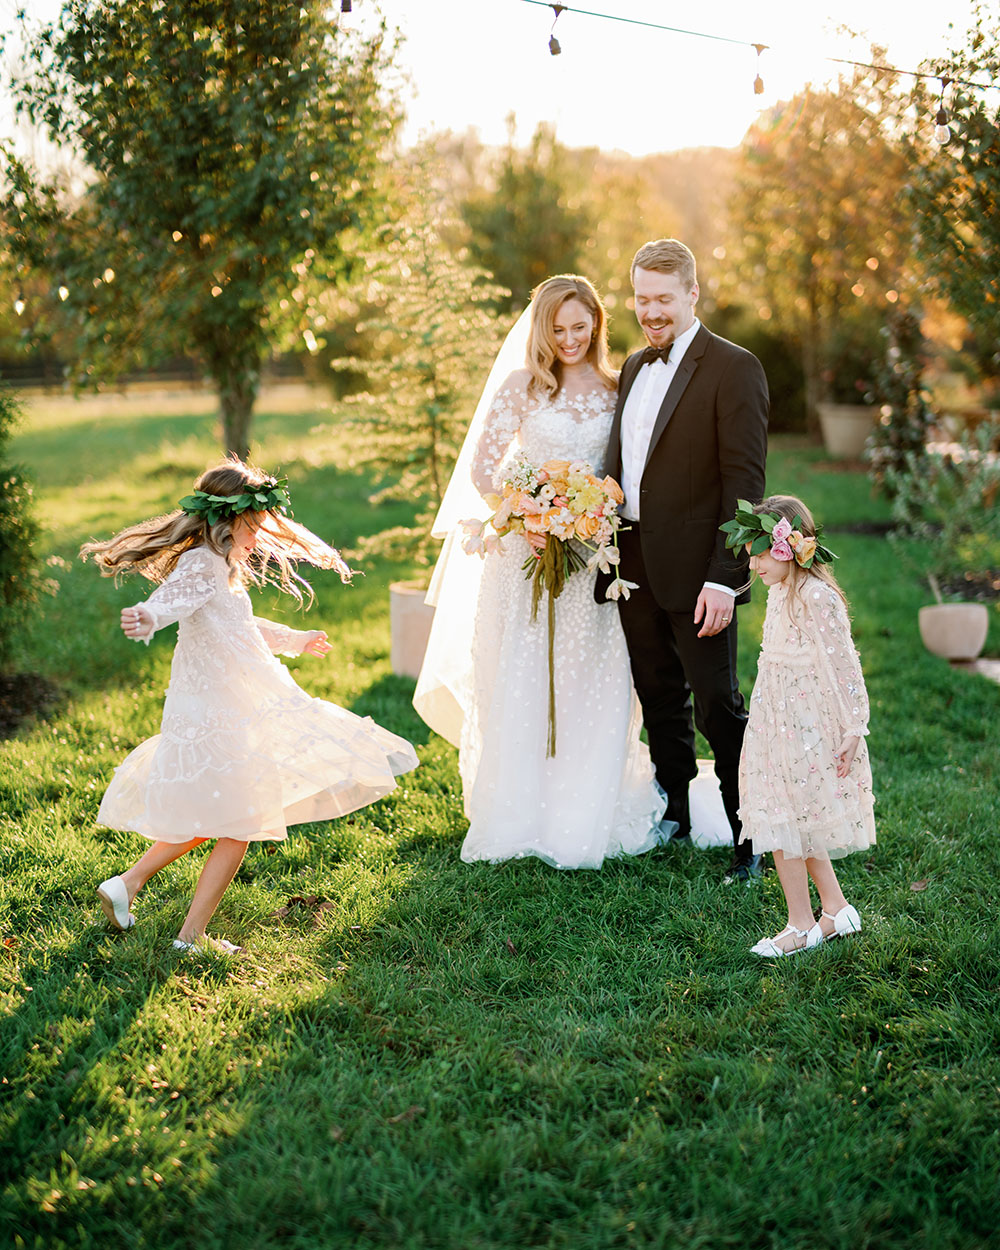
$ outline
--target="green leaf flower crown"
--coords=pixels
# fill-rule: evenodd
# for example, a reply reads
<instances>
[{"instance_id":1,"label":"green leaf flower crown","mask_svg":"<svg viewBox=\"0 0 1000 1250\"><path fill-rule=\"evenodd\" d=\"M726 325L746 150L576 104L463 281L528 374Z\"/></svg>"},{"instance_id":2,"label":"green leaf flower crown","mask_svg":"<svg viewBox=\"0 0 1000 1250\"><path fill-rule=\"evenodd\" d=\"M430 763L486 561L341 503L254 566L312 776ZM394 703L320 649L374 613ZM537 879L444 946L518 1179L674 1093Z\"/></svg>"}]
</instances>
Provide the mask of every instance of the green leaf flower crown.
<instances>
[{"instance_id":1,"label":"green leaf flower crown","mask_svg":"<svg viewBox=\"0 0 1000 1250\"><path fill-rule=\"evenodd\" d=\"M788 561L793 559L801 568L810 569L812 565L832 562L838 556L820 542L822 530L817 525L815 535L804 535L800 528L804 521L797 512L791 522L777 513L753 511L753 504L738 498L735 518L718 527L727 535L725 546L729 549L739 550L750 543L750 555L755 556L767 551L775 560Z\"/></svg>"},{"instance_id":2,"label":"green leaf flower crown","mask_svg":"<svg viewBox=\"0 0 1000 1250\"><path fill-rule=\"evenodd\" d=\"M237 494L222 496L196 491L180 500L178 505L187 515L204 515L209 525L214 525L221 519L238 516L246 511L263 512L286 512L290 507L290 500L287 489L287 479L267 477L262 483Z\"/></svg>"}]
</instances>

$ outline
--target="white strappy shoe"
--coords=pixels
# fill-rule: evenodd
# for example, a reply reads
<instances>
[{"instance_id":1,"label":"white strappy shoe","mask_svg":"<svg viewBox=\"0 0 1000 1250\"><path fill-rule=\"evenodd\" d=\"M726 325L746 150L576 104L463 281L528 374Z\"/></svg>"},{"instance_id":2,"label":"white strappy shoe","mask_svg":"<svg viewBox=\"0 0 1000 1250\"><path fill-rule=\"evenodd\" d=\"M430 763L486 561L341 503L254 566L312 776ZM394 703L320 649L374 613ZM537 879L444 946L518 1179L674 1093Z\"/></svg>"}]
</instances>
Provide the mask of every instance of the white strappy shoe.
<instances>
[{"instance_id":1,"label":"white strappy shoe","mask_svg":"<svg viewBox=\"0 0 1000 1250\"><path fill-rule=\"evenodd\" d=\"M129 911L129 900L127 888L119 875L103 882L96 888L102 908L109 922L120 930L127 930L135 924L135 916Z\"/></svg>"},{"instance_id":2,"label":"white strappy shoe","mask_svg":"<svg viewBox=\"0 0 1000 1250\"><path fill-rule=\"evenodd\" d=\"M823 940L830 940L850 935L861 931L862 926L859 913L854 906L847 904L834 915L823 910L820 915L833 922L834 926L834 932L823 935ZM819 922L816 923L815 929L821 932Z\"/></svg>"},{"instance_id":3,"label":"white strappy shoe","mask_svg":"<svg viewBox=\"0 0 1000 1250\"><path fill-rule=\"evenodd\" d=\"M817 938L813 935L818 932L818 925L809 930L802 930L790 924L773 937L764 938L750 948L750 952L764 958L781 958L798 954L819 945L822 940L822 934ZM792 934L797 938L805 939L802 945L785 949L777 944L779 939Z\"/></svg>"},{"instance_id":4,"label":"white strappy shoe","mask_svg":"<svg viewBox=\"0 0 1000 1250\"><path fill-rule=\"evenodd\" d=\"M233 955L243 953L243 948L222 938L216 938L203 935L191 943L177 938L172 941L172 949L186 953L226 955Z\"/></svg>"}]
</instances>

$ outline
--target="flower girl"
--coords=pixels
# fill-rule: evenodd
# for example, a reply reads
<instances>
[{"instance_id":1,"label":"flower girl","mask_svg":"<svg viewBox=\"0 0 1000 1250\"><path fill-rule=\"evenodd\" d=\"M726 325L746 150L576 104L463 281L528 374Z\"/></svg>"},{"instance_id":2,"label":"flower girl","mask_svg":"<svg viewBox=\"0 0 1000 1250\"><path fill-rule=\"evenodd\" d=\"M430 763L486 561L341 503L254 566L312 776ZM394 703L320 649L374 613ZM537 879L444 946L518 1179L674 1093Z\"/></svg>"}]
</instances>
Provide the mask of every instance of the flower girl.
<instances>
[{"instance_id":1,"label":"flower girl","mask_svg":"<svg viewBox=\"0 0 1000 1250\"><path fill-rule=\"evenodd\" d=\"M254 617L245 585L273 582L300 602L312 591L295 570L298 561L336 570L345 582L352 574L336 551L289 517L286 484L233 457L202 474L177 510L123 530L109 541L85 543L80 555L94 559L105 577L136 571L159 584L147 600L122 610L121 626L127 637L147 643L156 631L176 621L180 624L159 734L137 746L117 769L99 808L98 821L112 828L136 831L153 844L129 869L97 887L109 923L124 930L136 922L130 907L149 877L207 839L215 840L173 947L237 951L231 943L205 937L205 930L251 841L284 840L289 825L334 818L374 802L395 788L395 777L417 766L412 745L367 719L304 693L275 654L325 656L331 649L323 630L302 631Z\"/></svg>"},{"instance_id":2,"label":"flower girl","mask_svg":"<svg viewBox=\"0 0 1000 1250\"><path fill-rule=\"evenodd\" d=\"M771 850L788 907L788 924L779 934L756 943L751 952L769 958L788 956L861 929L859 913L844 897L831 860L875 844L871 771L865 740L869 709L860 663L852 641L845 597L827 566L836 556L822 544L808 508L793 496L773 496L754 507L740 499L735 519L723 525L729 548L748 547L751 569L769 589L758 670L740 762L739 788L744 840L751 840L755 854ZM819 920L814 921L809 885L810 877L819 891L822 909Z\"/></svg>"}]
</instances>

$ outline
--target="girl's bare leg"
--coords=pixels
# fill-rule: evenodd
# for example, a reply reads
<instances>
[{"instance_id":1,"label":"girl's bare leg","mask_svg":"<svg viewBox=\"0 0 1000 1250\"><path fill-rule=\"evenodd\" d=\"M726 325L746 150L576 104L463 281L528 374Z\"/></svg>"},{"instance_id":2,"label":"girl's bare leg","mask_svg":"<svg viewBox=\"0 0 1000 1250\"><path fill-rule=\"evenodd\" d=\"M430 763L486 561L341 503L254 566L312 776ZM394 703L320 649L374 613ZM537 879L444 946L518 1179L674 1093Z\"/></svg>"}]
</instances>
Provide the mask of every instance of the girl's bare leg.
<instances>
[{"instance_id":1,"label":"girl's bare leg","mask_svg":"<svg viewBox=\"0 0 1000 1250\"><path fill-rule=\"evenodd\" d=\"M207 839L195 838L183 843L176 843L161 841L155 842L134 865L121 875L121 879L124 883L128 892L129 905L150 877Z\"/></svg>"},{"instance_id":2,"label":"girl's bare leg","mask_svg":"<svg viewBox=\"0 0 1000 1250\"><path fill-rule=\"evenodd\" d=\"M847 904L832 864L830 860L813 858L805 861L809 875L816 884L820 897L823 910L833 917ZM820 924L823 936L827 937L834 932L834 923L825 917L821 917Z\"/></svg>"},{"instance_id":3,"label":"girl's bare leg","mask_svg":"<svg viewBox=\"0 0 1000 1250\"><path fill-rule=\"evenodd\" d=\"M202 936L223 895L240 865L247 849L247 842L228 838L219 838L209 855L201 872L188 914L178 934L178 939L185 942L193 942Z\"/></svg>"},{"instance_id":4,"label":"girl's bare leg","mask_svg":"<svg viewBox=\"0 0 1000 1250\"><path fill-rule=\"evenodd\" d=\"M809 874L807 870L807 862L800 858L786 858L781 851L775 850L773 856L776 871L785 896L788 909L788 925L807 932L813 927L814 921L809 886ZM805 945L805 937L800 938L792 933L776 940L776 944L785 951Z\"/></svg>"}]
</instances>

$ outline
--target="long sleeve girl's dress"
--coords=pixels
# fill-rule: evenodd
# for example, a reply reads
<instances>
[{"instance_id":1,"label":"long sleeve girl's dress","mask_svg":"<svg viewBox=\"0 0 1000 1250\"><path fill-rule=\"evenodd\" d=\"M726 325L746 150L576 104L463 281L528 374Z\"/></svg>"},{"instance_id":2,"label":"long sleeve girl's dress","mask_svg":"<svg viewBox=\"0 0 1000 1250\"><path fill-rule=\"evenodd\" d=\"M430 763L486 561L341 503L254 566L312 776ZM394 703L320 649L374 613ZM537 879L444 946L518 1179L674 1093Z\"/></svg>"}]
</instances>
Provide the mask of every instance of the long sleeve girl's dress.
<instances>
[{"instance_id":1,"label":"long sleeve girl's dress","mask_svg":"<svg viewBox=\"0 0 1000 1250\"><path fill-rule=\"evenodd\" d=\"M536 857L558 868L599 868L606 857L645 852L657 844L664 803L656 790L647 747L640 741L641 719L616 604L594 602L594 573L583 569L570 575L556 603L553 653L556 713L556 755L547 759L549 638L545 603L531 621L531 585L521 568L531 549L524 538L513 533L503 538L500 551L486 555L472 641L472 688L462 727L459 763L470 826L460 854L465 862ZM523 458L537 467L552 458L587 461L600 474L615 402L614 393L601 388L572 397L536 398L526 392L526 370L512 375L494 397L473 466L473 479L482 493L499 487L515 462Z\"/></svg>"},{"instance_id":2,"label":"long sleeve girl's dress","mask_svg":"<svg viewBox=\"0 0 1000 1250\"><path fill-rule=\"evenodd\" d=\"M285 839L288 825L339 817L383 797L395 788L395 777L414 768L418 761L410 743L365 718L303 692L273 653L300 654L308 633L253 617L250 596L239 584L231 585L228 561L204 546L183 552L174 570L145 602L157 630L178 620L179 630L160 732L134 749L117 769L99 808L98 821L112 828L132 830L152 840L180 843L196 837L252 841Z\"/></svg>"},{"instance_id":3,"label":"long sleeve girl's dress","mask_svg":"<svg viewBox=\"0 0 1000 1250\"><path fill-rule=\"evenodd\" d=\"M789 858L835 859L876 842L871 773L867 743L869 705L858 655L852 641L847 610L837 591L817 577L808 574L793 596L786 579L769 588L757 679L751 699L741 759L739 780L744 840L752 840L755 853L779 850ZM862 736L847 777L836 777L836 753L848 733Z\"/></svg>"}]
</instances>

